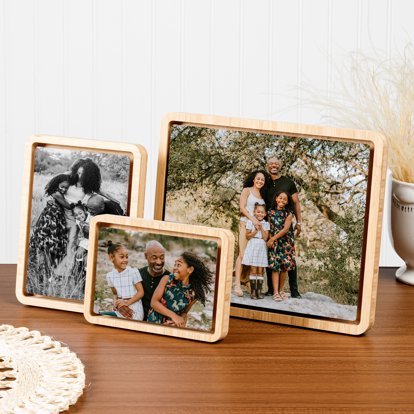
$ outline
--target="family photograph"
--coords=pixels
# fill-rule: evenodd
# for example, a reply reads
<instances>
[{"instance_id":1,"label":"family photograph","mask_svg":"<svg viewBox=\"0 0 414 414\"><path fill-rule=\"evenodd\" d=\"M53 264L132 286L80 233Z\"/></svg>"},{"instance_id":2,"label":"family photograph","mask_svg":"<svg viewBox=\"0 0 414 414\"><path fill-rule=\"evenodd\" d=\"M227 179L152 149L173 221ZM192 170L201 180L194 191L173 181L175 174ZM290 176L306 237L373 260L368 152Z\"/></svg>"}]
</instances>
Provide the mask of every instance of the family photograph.
<instances>
[{"instance_id":1,"label":"family photograph","mask_svg":"<svg viewBox=\"0 0 414 414\"><path fill-rule=\"evenodd\" d=\"M77 300L83 300L85 284L88 249L89 223L92 217L101 214L125 215L128 209L128 197L130 160L128 156L102 152L80 151L47 147L37 147L35 153L31 211L31 225L28 249L28 262L26 284L26 292L29 294Z\"/></svg>"},{"instance_id":2,"label":"family photograph","mask_svg":"<svg viewBox=\"0 0 414 414\"><path fill-rule=\"evenodd\" d=\"M211 332L213 323L217 246L217 242L156 234L102 227L99 232L94 301L94 310L96 314L129 319L144 322Z\"/></svg>"},{"instance_id":3,"label":"family photograph","mask_svg":"<svg viewBox=\"0 0 414 414\"><path fill-rule=\"evenodd\" d=\"M271 311L312 315L352 321L357 318L365 223L370 153L369 145L358 143L276 135L255 132L172 124L170 131L170 137L165 199L165 221L206 225L231 229L237 239L233 277L232 306L264 309Z\"/></svg>"}]
</instances>

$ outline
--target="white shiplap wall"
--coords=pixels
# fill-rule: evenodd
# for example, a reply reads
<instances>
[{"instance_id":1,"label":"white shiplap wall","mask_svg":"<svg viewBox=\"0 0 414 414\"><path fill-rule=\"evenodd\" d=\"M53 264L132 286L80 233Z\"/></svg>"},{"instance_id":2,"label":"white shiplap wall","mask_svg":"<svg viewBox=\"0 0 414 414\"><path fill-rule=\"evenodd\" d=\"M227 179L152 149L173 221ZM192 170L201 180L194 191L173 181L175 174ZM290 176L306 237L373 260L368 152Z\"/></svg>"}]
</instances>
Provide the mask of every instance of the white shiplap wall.
<instances>
[{"instance_id":1,"label":"white shiplap wall","mask_svg":"<svg viewBox=\"0 0 414 414\"><path fill-rule=\"evenodd\" d=\"M0 0L0 263L16 263L17 255L21 180L23 165L23 149L26 138L33 133L62 135L141 143L147 148L149 156L146 208L146 217L152 217L160 119L168 111L182 111L319 124L323 122L320 112L309 106L303 91L304 85L333 95L337 83L335 67L340 67L348 51L362 50L368 53L375 49L385 51L390 57L414 37L414 3L409 0L290 0L156 0L150 1L118 0ZM384 235L381 265L396 265L400 263Z\"/></svg>"}]
</instances>

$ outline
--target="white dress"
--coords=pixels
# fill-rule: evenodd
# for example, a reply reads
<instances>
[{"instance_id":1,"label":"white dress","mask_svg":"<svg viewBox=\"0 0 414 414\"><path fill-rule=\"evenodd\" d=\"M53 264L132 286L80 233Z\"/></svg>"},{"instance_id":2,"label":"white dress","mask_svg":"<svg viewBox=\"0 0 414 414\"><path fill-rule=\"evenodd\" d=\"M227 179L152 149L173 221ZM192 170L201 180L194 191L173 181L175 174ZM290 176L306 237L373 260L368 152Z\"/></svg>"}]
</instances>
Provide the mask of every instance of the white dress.
<instances>
[{"instance_id":1,"label":"white dress","mask_svg":"<svg viewBox=\"0 0 414 414\"><path fill-rule=\"evenodd\" d=\"M79 234L78 237L78 246L82 247L83 249L88 250L88 238L86 238L84 233L83 230L83 225L85 225L85 224L89 226L90 222L90 216L91 215L87 214L86 219L82 222L78 221L80 220L75 220L78 227Z\"/></svg>"},{"instance_id":2,"label":"white dress","mask_svg":"<svg viewBox=\"0 0 414 414\"><path fill-rule=\"evenodd\" d=\"M244 265L260 267L268 267L268 259L266 241L262 237L261 231L258 231L248 242L243 256L242 263ZM270 224L266 221L262 219L261 223L263 230L268 231L270 230ZM255 229L253 223L249 220L246 224L246 230L251 230Z\"/></svg>"},{"instance_id":3,"label":"white dress","mask_svg":"<svg viewBox=\"0 0 414 414\"><path fill-rule=\"evenodd\" d=\"M139 282L142 282L142 278L138 270L138 269L127 267L124 271L118 272L115 268L110 272L106 276L107 282L109 287L117 289L116 290L118 298L123 299L129 299L134 296L137 292L135 284ZM129 306L133 311L132 319L142 321L144 316L144 312L142 302L143 301L139 300ZM117 316L123 318L123 317L117 310L116 312Z\"/></svg>"},{"instance_id":4,"label":"white dress","mask_svg":"<svg viewBox=\"0 0 414 414\"><path fill-rule=\"evenodd\" d=\"M261 198L257 198L256 196L252 194L251 190L249 188L249 195L246 201L246 207L245 205L246 210L251 214L249 215L253 215L254 209L256 203L260 205L265 205L265 201ZM249 220L247 217L243 216L239 220L247 223Z\"/></svg>"}]
</instances>

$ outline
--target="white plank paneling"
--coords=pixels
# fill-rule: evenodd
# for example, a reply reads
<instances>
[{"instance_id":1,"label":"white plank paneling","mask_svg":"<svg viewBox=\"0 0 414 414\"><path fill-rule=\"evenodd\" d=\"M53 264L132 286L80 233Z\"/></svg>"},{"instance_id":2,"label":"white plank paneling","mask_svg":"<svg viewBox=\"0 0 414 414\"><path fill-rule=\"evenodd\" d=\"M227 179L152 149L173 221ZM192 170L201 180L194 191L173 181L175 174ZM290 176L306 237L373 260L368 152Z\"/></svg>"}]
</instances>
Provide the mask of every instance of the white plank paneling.
<instances>
[{"instance_id":1,"label":"white plank paneling","mask_svg":"<svg viewBox=\"0 0 414 414\"><path fill-rule=\"evenodd\" d=\"M240 19L242 12L243 3L237 0L224 1L213 0L214 13L213 11L214 28L212 42L212 75L214 80L213 89L213 97L212 110L214 114L233 116L241 116L241 93L240 85L242 74L242 68L240 64L241 54L241 36Z\"/></svg>"},{"instance_id":2,"label":"white plank paneling","mask_svg":"<svg viewBox=\"0 0 414 414\"><path fill-rule=\"evenodd\" d=\"M94 12L95 26L94 43L95 56L93 79L95 87L94 90L94 105L96 138L103 139L120 140L123 136L123 118L124 102L123 78L124 74L122 65L124 49L123 40L123 11L124 1L116 2L110 0L100 0L95 2Z\"/></svg>"},{"instance_id":3,"label":"white plank paneling","mask_svg":"<svg viewBox=\"0 0 414 414\"><path fill-rule=\"evenodd\" d=\"M409 43L413 44L414 40L413 27L413 22L414 6L410 0L401 0L397 3L390 0L389 11L391 15L389 25L392 36L391 34L389 41L389 46L391 49L391 56L401 56L404 50L404 46Z\"/></svg>"},{"instance_id":4,"label":"white plank paneling","mask_svg":"<svg viewBox=\"0 0 414 414\"><path fill-rule=\"evenodd\" d=\"M296 122L323 123L322 113L312 108L302 87L334 94L340 80L334 67L342 68L349 52L359 50L370 55L376 47L390 57L402 53L406 43L414 39L414 3L409 0L315 0L311 2L303 0L238 0L194 2L190 0L156 0L149 2L126 0L0 0L0 230L0 263L15 262L17 258L17 229L19 225L19 192L14 190L21 185L23 147L27 137L33 133L58 134L141 143L147 148L149 157L145 217L152 217L154 197L160 120L166 112L175 111L199 112ZM386 211L381 261L382 265L396 265L400 263L386 237L388 225Z\"/></svg>"},{"instance_id":5,"label":"white plank paneling","mask_svg":"<svg viewBox=\"0 0 414 414\"><path fill-rule=\"evenodd\" d=\"M274 75L272 85L272 92L271 115L273 119L288 122L299 122L299 113L298 92L297 86L301 81L300 72L299 68L302 54L302 34L300 25L303 17L301 7L301 0L296 0L285 2L282 0L274 1L273 10L273 24L271 28L273 35L273 51L272 55L273 61L272 65Z\"/></svg>"},{"instance_id":6,"label":"white plank paneling","mask_svg":"<svg viewBox=\"0 0 414 414\"><path fill-rule=\"evenodd\" d=\"M148 166L149 171L155 171L157 163L157 144L159 131L156 127L153 117L152 89L154 83L153 76L154 62L153 58L154 48L154 39L152 35L155 23L155 8L153 2L137 2L133 0L126 0L124 8L124 28L123 32L125 53L124 58L124 89L125 111L124 115L125 129L125 138L126 142L138 143L145 146L149 151ZM154 193L155 183L156 173L147 174L147 187L145 203L145 218L153 218Z\"/></svg>"},{"instance_id":7,"label":"white plank paneling","mask_svg":"<svg viewBox=\"0 0 414 414\"><path fill-rule=\"evenodd\" d=\"M269 51L269 32L270 28L268 24L269 8L269 2L265 0L254 2L244 1L241 28L242 53L241 60L242 76L240 85L241 91L240 115L245 117L248 113L249 117L264 119L269 118L269 95L271 92L269 89L269 81L272 76L272 66Z\"/></svg>"},{"instance_id":8,"label":"white plank paneling","mask_svg":"<svg viewBox=\"0 0 414 414\"><path fill-rule=\"evenodd\" d=\"M387 13L390 11L389 6L389 0L365 0L363 3L362 23L364 30L362 31L363 35L361 38L361 50L371 53L375 50L387 51L388 42L389 44L388 38L390 35L390 30L389 21Z\"/></svg>"},{"instance_id":9,"label":"white plank paneling","mask_svg":"<svg viewBox=\"0 0 414 414\"><path fill-rule=\"evenodd\" d=\"M153 54L154 64L153 69L154 73L153 82L153 105L152 112L153 120L159 120L167 111L179 111L181 107L183 89L181 73L183 69L183 58L182 60L183 46L181 33L182 27L182 14L179 1L162 0L155 3L155 27L153 28L154 42L154 49ZM156 129L158 135L159 128Z\"/></svg>"},{"instance_id":10,"label":"white plank paneling","mask_svg":"<svg viewBox=\"0 0 414 414\"><path fill-rule=\"evenodd\" d=\"M181 60L182 64L181 77L180 82L182 90L182 98L180 104L180 110L199 113L209 113L211 109L211 73L210 69L211 49L211 32L212 28L211 21L211 13L212 1L196 2L189 0L184 0L181 4L181 37L182 47Z\"/></svg>"},{"instance_id":11,"label":"white plank paneling","mask_svg":"<svg viewBox=\"0 0 414 414\"><path fill-rule=\"evenodd\" d=\"M148 147L149 154L148 175L152 186L147 186L147 193L148 203L152 206L154 205L155 191L155 174L157 162L158 145L160 130L160 122L165 113L175 111L180 111L182 99L182 79L181 75L182 67L182 56L183 46L181 33L182 27L182 14L179 1L162 0L154 3L152 13L152 50L151 63L152 67L151 86L151 90L149 100L151 107L151 119L152 127L150 133L150 143ZM153 209L148 214L153 215Z\"/></svg>"},{"instance_id":12,"label":"white plank paneling","mask_svg":"<svg viewBox=\"0 0 414 414\"><path fill-rule=\"evenodd\" d=\"M65 135L66 131L65 127L66 123L65 114L66 110L65 93L67 88L65 76L67 69L65 59L65 42L64 5L63 1L45 0L35 2L34 17L34 52L33 56L34 62L34 86L36 107L35 108L36 133L55 135Z\"/></svg>"},{"instance_id":13,"label":"white plank paneling","mask_svg":"<svg viewBox=\"0 0 414 414\"><path fill-rule=\"evenodd\" d=\"M302 24L302 52L301 61L297 68L300 73L300 78L303 85L310 85L311 88L317 87L323 94L327 95L327 85L326 83L329 79L331 69L328 65L330 61L329 54L330 48L332 25L332 2L324 0L315 0L311 2L304 1L302 7L302 12L304 17ZM298 102L302 107L300 111L300 121L306 123L311 123L320 116L320 110L307 105L305 112L303 108L304 99L308 99L299 89L298 96Z\"/></svg>"},{"instance_id":14,"label":"white plank paneling","mask_svg":"<svg viewBox=\"0 0 414 414\"><path fill-rule=\"evenodd\" d=\"M7 181L9 174L6 175L6 170L7 150L10 145L7 145L8 129L8 120L7 97L8 93L7 54L8 49L7 28L7 21L6 17L7 7L6 0L0 0L0 146L0 223L0 253L0 263L12 262L15 257L15 253L13 249L7 250L7 239L5 234L6 224L9 218L7 213L9 204L6 189Z\"/></svg>"},{"instance_id":15,"label":"white plank paneling","mask_svg":"<svg viewBox=\"0 0 414 414\"><path fill-rule=\"evenodd\" d=\"M150 140L153 133L152 140L155 140L157 132L153 130L153 125L151 121L151 103L150 99L152 91L152 85L151 81L153 68L152 55L152 7L151 2L137 2L134 0L128 0L125 4L125 26L124 30L125 42L125 63L124 74L126 91L125 92L125 115L126 121L125 134L128 142L137 142L143 144Z\"/></svg>"},{"instance_id":16,"label":"white plank paneling","mask_svg":"<svg viewBox=\"0 0 414 414\"><path fill-rule=\"evenodd\" d=\"M2 151L6 151L5 163L1 166L3 174L7 177L2 196L6 198L5 210L1 213L2 226L1 230L2 244L0 249L4 262L15 262L17 258L19 220L20 216L20 191L22 179L23 158L25 142L28 136L35 131L34 69L33 60L34 56L33 40L34 28L34 2L27 0L17 0L15 1L6 1L5 9L6 51L5 61L7 82L3 87L6 91L7 118L5 122L7 126L6 135L1 138Z\"/></svg>"},{"instance_id":17,"label":"white plank paneling","mask_svg":"<svg viewBox=\"0 0 414 414\"><path fill-rule=\"evenodd\" d=\"M96 138L96 117L93 96L95 84L94 83L93 71L95 54L93 41L95 29L94 18L94 0L66 0L64 9L65 13L63 17L64 23L64 47L66 51L64 55L65 64L64 73L64 77L65 87L64 91L65 123L65 132L68 136Z\"/></svg>"}]
</instances>

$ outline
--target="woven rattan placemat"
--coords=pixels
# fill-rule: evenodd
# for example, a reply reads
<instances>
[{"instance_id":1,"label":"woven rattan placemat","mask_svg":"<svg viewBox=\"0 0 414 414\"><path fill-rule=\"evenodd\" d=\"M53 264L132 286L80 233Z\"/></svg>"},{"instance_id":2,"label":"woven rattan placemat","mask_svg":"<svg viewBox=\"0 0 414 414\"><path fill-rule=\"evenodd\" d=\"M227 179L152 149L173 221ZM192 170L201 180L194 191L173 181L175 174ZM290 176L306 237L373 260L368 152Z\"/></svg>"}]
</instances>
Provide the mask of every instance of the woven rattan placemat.
<instances>
[{"instance_id":1,"label":"woven rattan placemat","mask_svg":"<svg viewBox=\"0 0 414 414\"><path fill-rule=\"evenodd\" d=\"M17 414L40 414L57 413L67 410L70 405L74 404L82 394L85 384L84 366L77 356L67 347L47 336L43 336L39 331L30 331L26 328L15 328L9 325L0 325L0 414L6 414L10 413Z\"/></svg>"}]
</instances>

